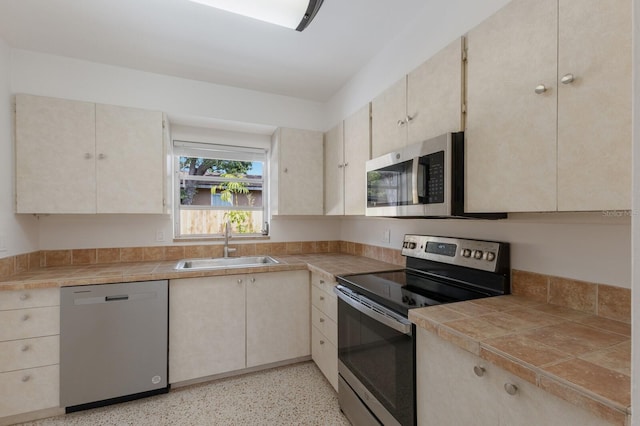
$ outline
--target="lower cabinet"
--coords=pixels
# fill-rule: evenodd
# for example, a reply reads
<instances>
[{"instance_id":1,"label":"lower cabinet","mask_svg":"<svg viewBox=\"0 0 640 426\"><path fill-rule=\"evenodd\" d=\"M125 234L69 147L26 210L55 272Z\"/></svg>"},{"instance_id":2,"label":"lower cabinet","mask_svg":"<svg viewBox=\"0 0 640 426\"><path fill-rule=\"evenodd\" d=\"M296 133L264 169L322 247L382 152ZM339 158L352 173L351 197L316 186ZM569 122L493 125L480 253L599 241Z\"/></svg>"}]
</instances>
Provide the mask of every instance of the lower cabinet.
<instances>
[{"instance_id":1,"label":"lower cabinet","mask_svg":"<svg viewBox=\"0 0 640 426\"><path fill-rule=\"evenodd\" d=\"M169 337L169 383L175 383L310 355L309 272L305 270L170 280Z\"/></svg>"},{"instance_id":2,"label":"lower cabinet","mask_svg":"<svg viewBox=\"0 0 640 426\"><path fill-rule=\"evenodd\" d=\"M333 281L329 281L316 274L312 274L311 299L311 317L312 321L311 338L312 342L311 346L312 358L321 371L337 392L338 386L338 367L337 344L337 297L333 292L333 287L337 284Z\"/></svg>"},{"instance_id":3,"label":"lower cabinet","mask_svg":"<svg viewBox=\"0 0 640 426\"><path fill-rule=\"evenodd\" d=\"M4 424L2 418L45 409L59 407L59 288L17 291L0 291L0 367L0 424Z\"/></svg>"},{"instance_id":4,"label":"lower cabinet","mask_svg":"<svg viewBox=\"0 0 640 426\"><path fill-rule=\"evenodd\" d=\"M505 371L423 329L418 329L417 334L416 382L417 388L417 409L418 425L425 426L491 425L528 426L534 424L547 426L585 425L593 426L610 424L605 421L578 407L548 393L532 384L512 375ZM507 386L513 394L507 393Z\"/></svg>"}]
</instances>

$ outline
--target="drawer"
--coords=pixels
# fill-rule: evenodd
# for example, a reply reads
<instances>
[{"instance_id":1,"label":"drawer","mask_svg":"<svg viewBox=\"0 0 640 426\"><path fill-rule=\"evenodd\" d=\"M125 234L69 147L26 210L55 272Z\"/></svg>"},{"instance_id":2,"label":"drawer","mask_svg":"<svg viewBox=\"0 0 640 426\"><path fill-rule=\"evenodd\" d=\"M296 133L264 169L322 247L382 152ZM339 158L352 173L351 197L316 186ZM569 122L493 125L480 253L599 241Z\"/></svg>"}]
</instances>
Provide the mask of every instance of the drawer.
<instances>
[{"instance_id":1,"label":"drawer","mask_svg":"<svg viewBox=\"0 0 640 426\"><path fill-rule=\"evenodd\" d=\"M59 406L59 365L53 365L51 366L41 367L10 372L0 373L0 417L5 417L38 410L56 407Z\"/></svg>"},{"instance_id":2,"label":"drawer","mask_svg":"<svg viewBox=\"0 0 640 426\"><path fill-rule=\"evenodd\" d=\"M59 335L27 339L0 342L0 372L5 372L36 367L59 364Z\"/></svg>"},{"instance_id":3,"label":"drawer","mask_svg":"<svg viewBox=\"0 0 640 426\"><path fill-rule=\"evenodd\" d=\"M312 327L312 358L323 374L334 388L337 392L338 384L338 362L337 347L330 342L328 340L317 327Z\"/></svg>"},{"instance_id":4,"label":"drawer","mask_svg":"<svg viewBox=\"0 0 640 426\"><path fill-rule=\"evenodd\" d=\"M335 321L334 321L316 307L312 305L312 325L319 329L327 338L333 345L337 346L337 325Z\"/></svg>"},{"instance_id":5,"label":"drawer","mask_svg":"<svg viewBox=\"0 0 640 426\"><path fill-rule=\"evenodd\" d=\"M333 292L329 293L314 285L311 286L312 294L312 306L317 307L320 311L324 313L330 318L337 322L337 296Z\"/></svg>"},{"instance_id":6,"label":"drawer","mask_svg":"<svg viewBox=\"0 0 640 426\"><path fill-rule=\"evenodd\" d=\"M333 289L338 283L334 280L328 280L322 276L314 273L312 276L312 284L318 287L328 293L333 293Z\"/></svg>"},{"instance_id":7,"label":"drawer","mask_svg":"<svg viewBox=\"0 0 640 426\"><path fill-rule=\"evenodd\" d=\"M0 324L3 324L0 328L0 341L14 340L45 336L58 335L60 328L60 309L57 305L56 307L50 307L0 311Z\"/></svg>"},{"instance_id":8,"label":"drawer","mask_svg":"<svg viewBox=\"0 0 640 426\"><path fill-rule=\"evenodd\" d=\"M60 306L60 288L50 288L48 289L22 290L20 291L0 291L0 311L16 309L20 309L37 307Z\"/></svg>"}]
</instances>

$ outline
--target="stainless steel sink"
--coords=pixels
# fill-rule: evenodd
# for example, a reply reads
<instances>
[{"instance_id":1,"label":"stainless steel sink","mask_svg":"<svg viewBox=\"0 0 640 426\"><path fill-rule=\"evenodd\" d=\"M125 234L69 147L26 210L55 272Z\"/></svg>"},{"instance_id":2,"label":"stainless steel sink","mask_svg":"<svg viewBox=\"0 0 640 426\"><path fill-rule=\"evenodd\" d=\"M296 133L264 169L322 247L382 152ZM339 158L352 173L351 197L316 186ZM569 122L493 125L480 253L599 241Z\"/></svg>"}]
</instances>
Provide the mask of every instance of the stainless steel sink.
<instances>
[{"instance_id":1,"label":"stainless steel sink","mask_svg":"<svg viewBox=\"0 0 640 426\"><path fill-rule=\"evenodd\" d=\"M235 268L243 268L264 266L273 264L277 264L280 262L269 256L248 256L244 257L212 258L182 259L176 265L174 269L179 270L195 270L212 269Z\"/></svg>"}]
</instances>

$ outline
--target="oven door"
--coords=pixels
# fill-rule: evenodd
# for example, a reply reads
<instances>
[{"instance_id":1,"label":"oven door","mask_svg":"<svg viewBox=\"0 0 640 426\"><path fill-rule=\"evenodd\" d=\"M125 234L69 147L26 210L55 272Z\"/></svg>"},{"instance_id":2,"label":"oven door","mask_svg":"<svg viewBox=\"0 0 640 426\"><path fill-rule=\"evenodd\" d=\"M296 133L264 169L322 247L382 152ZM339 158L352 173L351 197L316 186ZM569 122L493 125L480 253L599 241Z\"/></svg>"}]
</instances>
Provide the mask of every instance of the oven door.
<instances>
[{"instance_id":1,"label":"oven door","mask_svg":"<svg viewBox=\"0 0 640 426\"><path fill-rule=\"evenodd\" d=\"M343 401L354 400L364 404L384 425L415 425L415 344L414 335L415 327L404 317L338 284L334 290L338 296L338 351L340 379L349 385L342 390L357 394L358 398L339 395L342 408L348 418L351 407L343 407Z\"/></svg>"}]
</instances>

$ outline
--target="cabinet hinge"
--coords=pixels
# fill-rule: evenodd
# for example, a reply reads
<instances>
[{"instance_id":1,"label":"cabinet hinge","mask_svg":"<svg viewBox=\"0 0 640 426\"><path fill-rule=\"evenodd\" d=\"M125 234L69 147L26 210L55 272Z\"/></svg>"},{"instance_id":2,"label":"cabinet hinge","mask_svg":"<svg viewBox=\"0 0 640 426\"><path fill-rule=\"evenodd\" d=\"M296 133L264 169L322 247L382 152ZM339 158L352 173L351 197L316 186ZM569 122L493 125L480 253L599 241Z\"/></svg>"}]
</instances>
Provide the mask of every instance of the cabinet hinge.
<instances>
[{"instance_id":1,"label":"cabinet hinge","mask_svg":"<svg viewBox=\"0 0 640 426\"><path fill-rule=\"evenodd\" d=\"M165 129L165 120L163 120L162 123L162 128Z\"/></svg>"},{"instance_id":2,"label":"cabinet hinge","mask_svg":"<svg viewBox=\"0 0 640 426\"><path fill-rule=\"evenodd\" d=\"M466 104L464 103L462 103L461 109L462 113L466 113L467 111Z\"/></svg>"},{"instance_id":3,"label":"cabinet hinge","mask_svg":"<svg viewBox=\"0 0 640 426\"><path fill-rule=\"evenodd\" d=\"M464 47L462 51L462 61L465 62L467 61L468 54L468 50L467 47Z\"/></svg>"}]
</instances>

